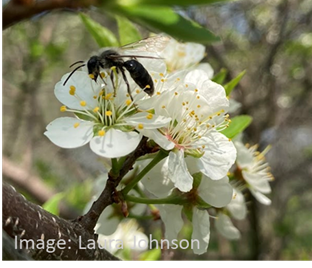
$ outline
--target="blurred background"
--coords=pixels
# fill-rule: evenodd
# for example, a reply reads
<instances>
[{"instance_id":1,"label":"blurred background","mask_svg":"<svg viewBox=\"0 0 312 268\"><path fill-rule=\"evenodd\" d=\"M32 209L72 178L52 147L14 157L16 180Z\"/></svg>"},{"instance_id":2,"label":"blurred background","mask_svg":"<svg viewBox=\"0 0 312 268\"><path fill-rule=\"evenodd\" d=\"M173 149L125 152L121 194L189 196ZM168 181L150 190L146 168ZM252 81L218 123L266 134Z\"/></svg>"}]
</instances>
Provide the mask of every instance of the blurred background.
<instances>
[{"instance_id":1,"label":"blurred background","mask_svg":"<svg viewBox=\"0 0 312 268\"><path fill-rule=\"evenodd\" d=\"M178 11L210 29L223 40L207 47L207 55L204 60L211 64L216 74L223 68L227 70L227 82L244 70L248 70L231 97L242 104L239 113L251 115L254 120L245 132L247 141L251 144L259 144L260 152L270 143L272 147L267 156L275 180L271 184L272 192L269 196L273 203L268 207L255 202L248 202L248 219L233 222L241 232L241 239L237 241L229 241L221 237L212 226L210 242L207 253L199 256L193 255L192 250L176 251L172 259L243 260L312 260L312 74L312 0L281 0L246 0ZM58 200L66 196L66 204L61 207L59 213L63 218L73 218L81 214L86 204L91 199L93 181L106 170L101 160L89 150L88 145L82 148L71 150L58 148L43 135L46 125L56 118L62 116L59 110L61 105L54 96L54 85L61 79L62 75L70 71L68 66L75 61L88 59L92 52L98 51L98 46L86 29L77 14L69 10L61 13L53 12L41 15L3 30L3 180L13 185L29 199L41 205L45 203L53 211ZM94 10L88 12L89 16L116 33L116 23L113 19ZM152 222L142 224L146 233L159 230L160 223ZM190 226L185 225L182 237L191 235ZM145 29L139 28L145 38L148 33Z\"/></svg>"}]
</instances>

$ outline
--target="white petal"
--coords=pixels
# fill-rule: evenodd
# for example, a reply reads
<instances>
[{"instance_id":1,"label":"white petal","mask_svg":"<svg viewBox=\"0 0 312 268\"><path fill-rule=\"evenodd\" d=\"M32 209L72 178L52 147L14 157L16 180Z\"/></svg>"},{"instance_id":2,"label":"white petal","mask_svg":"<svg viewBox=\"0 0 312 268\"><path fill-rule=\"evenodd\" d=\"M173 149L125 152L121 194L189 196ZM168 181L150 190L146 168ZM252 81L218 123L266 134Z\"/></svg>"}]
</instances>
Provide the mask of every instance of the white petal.
<instances>
[{"instance_id":1,"label":"white petal","mask_svg":"<svg viewBox=\"0 0 312 268\"><path fill-rule=\"evenodd\" d=\"M114 211L111 205L105 208L105 209L100 216L98 220L97 224L95 228L95 232L99 234L108 235L110 235L115 232L117 228L119 223L120 223L120 219L117 218L119 217L112 217Z\"/></svg>"},{"instance_id":2,"label":"white petal","mask_svg":"<svg viewBox=\"0 0 312 268\"><path fill-rule=\"evenodd\" d=\"M240 238L240 232L233 224L230 218L226 215L222 213L218 213L218 216L215 223L216 228L219 232L222 235L226 238L231 240L235 240Z\"/></svg>"},{"instance_id":3,"label":"white petal","mask_svg":"<svg viewBox=\"0 0 312 268\"><path fill-rule=\"evenodd\" d=\"M226 206L229 211L230 212L232 217L238 220L242 220L246 217L247 211L247 209L244 196L241 191L238 190L234 188L234 190L233 197L230 203Z\"/></svg>"},{"instance_id":4,"label":"white petal","mask_svg":"<svg viewBox=\"0 0 312 268\"><path fill-rule=\"evenodd\" d=\"M113 129L109 129L104 136L97 136L93 138L90 142L90 146L93 152L101 156L109 158L114 158L121 157L127 155L136 149L141 139L141 135L135 132L123 132L119 130Z\"/></svg>"},{"instance_id":5,"label":"white petal","mask_svg":"<svg viewBox=\"0 0 312 268\"><path fill-rule=\"evenodd\" d=\"M153 115L150 114L146 112L139 112L134 115L127 118L124 120L130 125L136 126L139 124L143 124L143 128L146 129L154 129L162 127L168 124L171 120L171 118L163 116ZM148 116L151 115L151 117L149 120Z\"/></svg>"},{"instance_id":6,"label":"white petal","mask_svg":"<svg viewBox=\"0 0 312 268\"><path fill-rule=\"evenodd\" d=\"M56 145L62 148L76 148L84 145L90 141L93 136L93 123L88 121L82 121L82 120L70 117L63 117L54 120L47 126L47 130L44 134Z\"/></svg>"},{"instance_id":7,"label":"white petal","mask_svg":"<svg viewBox=\"0 0 312 268\"><path fill-rule=\"evenodd\" d=\"M194 247L193 248L193 252L196 254L202 254L206 252L208 247L210 236L210 226L209 215L207 211L203 210L198 210L195 206L193 209L193 213L192 222L193 228L192 239L197 240L199 243L199 247L195 246L196 244L197 243L193 243Z\"/></svg>"},{"instance_id":8,"label":"white petal","mask_svg":"<svg viewBox=\"0 0 312 268\"><path fill-rule=\"evenodd\" d=\"M229 139L219 132L216 131L211 133L208 137L202 137L201 141L205 141L206 146L204 155L197 161L199 169L203 173L207 176L214 180L222 179L227 173L235 161L236 157L236 150L233 144Z\"/></svg>"},{"instance_id":9,"label":"white petal","mask_svg":"<svg viewBox=\"0 0 312 268\"><path fill-rule=\"evenodd\" d=\"M183 207L178 205L171 205L167 204L169 205L156 205L159 210L161 218L164 223L165 227L165 238L169 240L170 243L173 239L177 239L178 234L182 228L184 222L181 216L181 212Z\"/></svg>"},{"instance_id":10,"label":"white petal","mask_svg":"<svg viewBox=\"0 0 312 268\"><path fill-rule=\"evenodd\" d=\"M153 168L147 173L141 181L144 186L146 189L148 191L154 195L161 198L168 196L174 187L174 185L170 179L168 178L164 178L161 172L161 168L162 170L164 163L165 165L165 160L162 160ZM152 160L146 160L142 161L138 161L140 162L138 163L144 167Z\"/></svg>"},{"instance_id":11,"label":"white petal","mask_svg":"<svg viewBox=\"0 0 312 268\"><path fill-rule=\"evenodd\" d=\"M54 92L57 99L62 103L68 107L74 109L83 110L83 107L80 105L80 101L85 101L87 105L85 108L89 110L94 109L97 105L97 98L100 91L101 90L100 83L96 83L90 78L86 72L80 71L76 71L67 82L65 86L63 84L69 75L69 73L64 75L61 80L55 86ZM76 88L75 95L70 95L69 92L71 86L73 86Z\"/></svg>"},{"instance_id":12,"label":"white petal","mask_svg":"<svg viewBox=\"0 0 312 268\"><path fill-rule=\"evenodd\" d=\"M206 80L202 85L200 89L200 94L205 97L206 100L210 103L213 108L212 112L216 112L222 110L220 109L224 109L227 110L229 106L229 101L226 96L225 89L220 85L210 80Z\"/></svg>"},{"instance_id":13,"label":"white petal","mask_svg":"<svg viewBox=\"0 0 312 268\"><path fill-rule=\"evenodd\" d=\"M219 180L212 180L209 178L205 176L203 176L203 177L200 184L198 188L198 193L201 198L206 202L211 205L218 208L223 207L230 203L232 199L233 193L233 189L231 185L230 186L228 177L224 177L223 179Z\"/></svg>"},{"instance_id":14,"label":"white petal","mask_svg":"<svg viewBox=\"0 0 312 268\"><path fill-rule=\"evenodd\" d=\"M241 141L236 140L235 142L234 140L234 144L237 150L237 163L240 167L242 169L251 167L253 164L253 157L252 153L248 150Z\"/></svg>"},{"instance_id":15,"label":"white petal","mask_svg":"<svg viewBox=\"0 0 312 268\"><path fill-rule=\"evenodd\" d=\"M252 189L250 189L250 190L252 194L257 200L259 202L264 205L269 205L271 204L271 200L267 197L261 193L257 191L255 191Z\"/></svg>"},{"instance_id":16,"label":"white petal","mask_svg":"<svg viewBox=\"0 0 312 268\"><path fill-rule=\"evenodd\" d=\"M271 188L269 183L267 179L262 177L261 174L251 173L243 170L242 173L243 176L246 181L250 186L253 189L262 193L269 193L271 192Z\"/></svg>"},{"instance_id":17,"label":"white petal","mask_svg":"<svg viewBox=\"0 0 312 268\"><path fill-rule=\"evenodd\" d=\"M163 166L162 171L164 178L167 178L171 180L174 184L176 188L183 192L187 192L191 190L192 189L193 179L187 168L186 164L184 160L184 152L183 150L179 150L175 152L171 151L166 159L166 165Z\"/></svg>"},{"instance_id":18,"label":"white petal","mask_svg":"<svg viewBox=\"0 0 312 268\"><path fill-rule=\"evenodd\" d=\"M196 68L197 70L201 70L205 71L206 75L207 73L208 79L211 79L213 77L214 73L214 71L212 67L209 63L201 63L197 65Z\"/></svg>"},{"instance_id":19,"label":"white petal","mask_svg":"<svg viewBox=\"0 0 312 268\"><path fill-rule=\"evenodd\" d=\"M161 147L166 150L170 150L174 148L175 144L171 141L170 141L162 134L157 130L149 129L151 130L144 129L141 131L142 135L143 135L149 138L159 145Z\"/></svg>"}]
</instances>

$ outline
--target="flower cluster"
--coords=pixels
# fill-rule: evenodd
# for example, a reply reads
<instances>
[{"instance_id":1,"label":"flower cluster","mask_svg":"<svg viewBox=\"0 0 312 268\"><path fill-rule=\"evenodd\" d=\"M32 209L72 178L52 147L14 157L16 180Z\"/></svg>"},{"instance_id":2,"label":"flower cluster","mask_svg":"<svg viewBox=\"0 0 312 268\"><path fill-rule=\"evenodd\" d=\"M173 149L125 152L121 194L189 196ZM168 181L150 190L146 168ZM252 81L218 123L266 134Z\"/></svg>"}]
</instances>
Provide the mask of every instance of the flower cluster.
<instances>
[{"instance_id":1,"label":"flower cluster","mask_svg":"<svg viewBox=\"0 0 312 268\"><path fill-rule=\"evenodd\" d=\"M150 75L154 85L154 94L150 96L133 80L128 72L121 73L117 68L102 69L96 83L85 70L64 75L55 87L55 95L62 104L60 111L73 113L75 117L61 117L48 124L45 134L54 144L63 148L75 148L89 143L92 151L101 157L110 158L120 158L134 151L143 136L147 137L155 147L155 153L137 161L135 170L137 174L135 179L119 190L125 200L140 203L146 203L146 193L153 195L162 220L166 228L165 237L170 241L176 238L183 226L182 213L186 213L193 225L193 239L200 241L200 247L193 249L196 254L201 254L207 251L210 234L210 219L208 208L218 208L219 213L216 222L216 226L220 233L229 233L231 239L239 237L239 232L232 224L225 211L235 212L238 203L244 205L244 199L241 193L229 179L227 175L235 161L240 168L250 190L260 202L268 203L263 193L269 193L268 178L261 173L266 164L247 157L247 153L220 132L230 125L229 112L229 101L222 86L212 81L213 71L209 64L198 64L204 56L205 50L202 45L188 43L182 44L172 39L161 53L135 51L137 56ZM140 180L141 185L138 198L130 193ZM103 218L112 220L110 208L103 212ZM240 207L240 219L246 214ZM117 227L116 222L113 228L107 234L113 233ZM133 55L132 51L125 51L124 54ZM124 74L128 83L128 89Z\"/></svg>"}]
</instances>

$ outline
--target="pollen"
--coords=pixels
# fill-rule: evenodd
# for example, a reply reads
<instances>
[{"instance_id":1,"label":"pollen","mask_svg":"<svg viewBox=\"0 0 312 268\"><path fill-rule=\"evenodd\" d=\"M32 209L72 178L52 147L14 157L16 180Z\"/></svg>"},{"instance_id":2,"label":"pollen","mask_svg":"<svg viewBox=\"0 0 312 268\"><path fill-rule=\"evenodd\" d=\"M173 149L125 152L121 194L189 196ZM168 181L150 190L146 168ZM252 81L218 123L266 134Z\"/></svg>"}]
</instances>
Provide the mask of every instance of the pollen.
<instances>
[{"instance_id":1,"label":"pollen","mask_svg":"<svg viewBox=\"0 0 312 268\"><path fill-rule=\"evenodd\" d=\"M146 117L148 119L152 119L153 118L153 114L149 113Z\"/></svg>"},{"instance_id":2,"label":"pollen","mask_svg":"<svg viewBox=\"0 0 312 268\"><path fill-rule=\"evenodd\" d=\"M126 100L126 105L128 106L133 102L129 99Z\"/></svg>"},{"instance_id":3,"label":"pollen","mask_svg":"<svg viewBox=\"0 0 312 268\"><path fill-rule=\"evenodd\" d=\"M93 110L94 113L97 113L98 112L100 108L99 107L95 107Z\"/></svg>"},{"instance_id":4,"label":"pollen","mask_svg":"<svg viewBox=\"0 0 312 268\"><path fill-rule=\"evenodd\" d=\"M92 80L93 79L96 77L92 74L89 74L89 76Z\"/></svg>"},{"instance_id":5,"label":"pollen","mask_svg":"<svg viewBox=\"0 0 312 268\"><path fill-rule=\"evenodd\" d=\"M107 100L111 100L111 98L113 94L111 93L109 93L105 95L104 99Z\"/></svg>"},{"instance_id":6,"label":"pollen","mask_svg":"<svg viewBox=\"0 0 312 268\"><path fill-rule=\"evenodd\" d=\"M87 105L86 101L80 101L80 105L83 107L85 107Z\"/></svg>"},{"instance_id":7,"label":"pollen","mask_svg":"<svg viewBox=\"0 0 312 268\"><path fill-rule=\"evenodd\" d=\"M138 124L138 129L142 129L141 130L144 128L143 124Z\"/></svg>"},{"instance_id":8,"label":"pollen","mask_svg":"<svg viewBox=\"0 0 312 268\"><path fill-rule=\"evenodd\" d=\"M145 88L148 89L150 88L150 85L146 85Z\"/></svg>"},{"instance_id":9,"label":"pollen","mask_svg":"<svg viewBox=\"0 0 312 268\"><path fill-rule=\"evenodd\" d=\"M76 87L72 85L70 87L69 94L71 95L75 95Z\"/></svg>"},{"instance_id":10,"label":"pollen","mask_svg":"<svg viewBox=\"0 0 312 268\"><path fill-rule=\"evenodd\" d=\"M81 124L78 122L74 124L74 128L76 128Z\"/></svg>"},{"instance_id":11,"label":"pollen","mask_svg":"<svg viewBox=\"0 0 312 268\"><path fill-rule=\"evenodd\" d=\"M100 75L102 78L105 78L106 76L104 72L101 72Z\"/></svg>"},{"instance_id":12,"label":"pollen","mask_svg":"<svg viewBox=\"0 0 312 268\"><path fill-rule=\"evenodd\" d=\"M106 111L105 114L107 116L111 116L112 115L112 111Z\"/></svg>"},{"instance_id":13,"label":"pollen","mask_svg":"<svg viewBox=\"0 0 312 268\"><path fill-rule=\"evenodd\" d=\"M61 106L60 109L61 112L65 112L67 110L66 106Z\"/></svg>"},{"instance_id":14,"label":"pollen","mask_svg":"<svg viewBox=\"0 0 312 268\"><path fill-rule=\"evenodd\" d=\"M99 130L98 133L98 135L102 137L103 136L105 135L105 131L103 130Z\"/></svg>"}]
</instances>

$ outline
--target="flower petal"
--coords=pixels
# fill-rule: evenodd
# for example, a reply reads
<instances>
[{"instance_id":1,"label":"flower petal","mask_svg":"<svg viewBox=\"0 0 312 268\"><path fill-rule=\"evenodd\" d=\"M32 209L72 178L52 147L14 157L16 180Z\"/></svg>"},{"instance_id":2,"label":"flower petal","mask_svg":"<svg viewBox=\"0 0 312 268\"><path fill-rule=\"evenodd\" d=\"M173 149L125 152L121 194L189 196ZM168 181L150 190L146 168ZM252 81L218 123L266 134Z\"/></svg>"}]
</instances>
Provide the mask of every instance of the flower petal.
<instances>
[{"instance_id":1,"label":"flower petal","mask_svg":"<svg viewBox=\"0 0 312 268\"><path fill-rule=\"evenodd\" d=\"M182 218L181 213L183 207L178 205L173 205L167 204L169 205L156 205L159 210L161 218L164 223L165 227L165 238L169 240L170 244L172 240L176 239L178 234L182 228L183 224L184 223Z\"/></svg>"},{"instance_id":2,"label":"flower petal","mask_svg":"<svg viewBox=\"0 0 312 268\"><path fill-rule=\"evenodd\" d=\"M233 195L233 197L230 203L226 206L229 211L230 212L232 217L238 220L242 220L246 217L247 211L247 209L244 196L241 191L238 190L234 188Z\"/></svg>"},{"instance_id":3,"label":"flower petal","mask_svg":"<svg viewBox=\"0 0 312 268\"><path fill-rule=\"evenodd\" d=\"M184 152L183 150L179 150L177 151L171 151L166 159L165 163L162 169L162 174L163 172L164 178L170 179L174 184L176 188L183 192L187 192L191 190L192 189L193 179L187 168L186 163L184 160Z\"/></svg>"},{"instance_id":4,"label":"flower petal","mask_svg":"<svg viewBox=\"0 0 312 268\"><path fill-rule=\"evenodd\" d=\"M174 148L175 144L171 141L170 141L162 134L157 130L150 129L148 130L144 129L140 131L142 135L143 135L151 139L161 147L166 150L170 150Z\"/></svg>"},{"instance_id":5,"label":"flower petal","mask_svg":"<svg viewBox=\"0 0 312 268\"><path fill-rule=\"evenodd\" d=\"M193 240L197 240L199 243L199 247L194 247L192 251L196 254L202 254L206 252L208 247L210 236L210 226L209 215L207 211L205 210L198 210L195 206L193 209L193 214L192 221L193 229L192 238Z\"/></svg>"},{"instance_id":6,"label":"flower petal","mask_svg":"<svg viewBox=\"0 0 312 268\"><path fill-rule=\"evenodd\" d=\"M84 145L90 141L93 136L93 123L88 121L82 121L82 120L70 117L61 117L63 118L58 118L53 121L47 126L47 130L44 134L56 145L62 148L75 148L80 147Z\"/></svg>"},{"instance_id":7,"label":"flower petal","mask_svg":"<svg viewBox=\"0 0 312 268\"><path fill-rule=\"evenodd\" d=\"M161 173L161 170L166 160L162 160L153 168L147 173L141 181L144 186L146 189L148 191L154 195L161 198L168 196L173 188L174 188L174 185L170 179L166 178L165 179ZM152 160L142 160L144 161L139 161L140 166L144 167Z\"/></svg>"},{"instance_id":8,"label":"flower petal","mask_svg":"<svg viewBox=\"0 0 312 268\"><path fill-rule=\"evenodd\" d=\"M236 240L240 238L240 232L233 224L230 218L226 215L222 213L218 213L218 216L215 222L216 230L217 228L218 232L226 238L232 240Z\"/></svg>"},{"instance_id":9,"label":"flower petal","mask_svg":"<svg viewBox=\"0 0 312 268\"><path fill-rule=\"evenodd\" d=\"M63 84L69 75L69 73L64 75L61 80L55 86L54 92L57 99L66 106L72 109L84 110L80 103L80 101L85 101L87 106L83 107L90 110L97 106L97 98L99 93L101 89L100 83L96 83L90 78L86 72L82 71L76 71L70 78L67 82L65 86ZM71 85L75 87L75 93L73 96L69 93Z\"/></svg>"},{"instance_id":10,"label":"flower petal","mask_svg":"<svg viewBox=\"0 0 312 268\"><path fill-rule=\"evenodd\" d=\"M145 112L140 112L127 118L125 118L125 120L129 125L133 125L136 126L139 124L143 124L144 129L156 129L164 126L168 124L171 120L171 118L163 116L160 116L152 114Z\"/></svg>"},{"instance_id":11,"label":"flower petal","mask_svg":"<svg viewBox=\"0 0 312 268\"><path fill-rule=\"evenodd\" d=\"M222 134L216 131L210 133L209 137L202 137L201 140L205 142L206 146L204 155L197 161L199 169L202 173L209 177L213 180L217 180L223 178L227 173L235 161L236 157L236 151L235 147L231 141L226 137Z\"/></svg>"},{"instance_id":12,"label":"flower petal","mask_svg":"<svg viewBox=\"0 0 312 268\"><path fill-rule=\"evenodd\" d=\"M267 179L265 177L261 177L261 174L253 173L242 170L242 174L244 178L251 188L262 193L266 193L266 194L271 192L271 188L269 183Z\"/></svg>"},{"instance_id":13,"label":"flower petal","mask_svg":"<svg viewBox=\"0 0 312 268\"><path fill-rule=\"evenodd\" d=\"M230 203L232 199L233 193L233 189L229 182L229 181L228 177L225 177L219 180L212 180L209 178L205 176L203 176L203 177L200 184L198 188L198 193L201 198L206 202L211 205L218 208L223 207Z\"/></svg>"},{"instance_id":14,"label":"flower petal","mask_svg":"<svg viewBox=\"0 0 312 268\"><path fill-rule=\"evenodd\" d=\"M252 194L257 200L259 202L264 205L269 205L271 204L271 200L260 192L258 191L254 191L251 187L250 190Z\"/></svg>"},{"instance_id":15,"label":"flower petal","mask_svg":"<svg viewBox=\"0 0 312 268\"><path fill-rule=\"evenodd\" d=\"M115 158L124 156L130 153L135 150L138 145L140 141L142 136L135 132L123 132L119 130L113 129L109 129L104 136L97 136L93 138L90 142L90 146L93 152L101 156L109 158Z\"/></svg>"}]
</instances>

